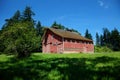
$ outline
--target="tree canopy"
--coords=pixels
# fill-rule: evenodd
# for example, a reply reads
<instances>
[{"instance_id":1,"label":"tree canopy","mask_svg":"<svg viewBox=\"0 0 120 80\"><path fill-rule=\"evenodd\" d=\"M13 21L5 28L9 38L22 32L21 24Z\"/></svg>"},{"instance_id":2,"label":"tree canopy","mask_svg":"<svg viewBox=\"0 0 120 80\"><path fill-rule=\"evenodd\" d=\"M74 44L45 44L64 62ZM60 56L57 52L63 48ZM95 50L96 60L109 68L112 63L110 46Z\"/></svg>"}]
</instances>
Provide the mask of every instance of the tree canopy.
<instances>
[{"instance_id":1,"label":"tree canopy","mask_svg":"<svg viewBox=\"0 0 120 80\"><path fill-rule=\"evenodd\" d=\"M35 31L32 15L33 13L31 12L31 8L27 7L26 8L23 15L22 16L19 10L17 11L16 12L10 19L6 19L6 22L1 31L0 38L0 47L3 47L0 50L1 51L8 54L10 53L11 54L15 54L19 57L22 57L30 55L30 54L36 47L36 45L38 41L37 41L38 39L36 35L36 29Z\"/></svg>"},{"instance_id":2,"label":"tree canopy","mask_svg":"<svg viewBox=\"0 0 120 80\"><path fill-rule=\"evenodd\" d=\"M64 30L74 32L79 33L77 34L81 35L78 31L74 29L70 29L69 27L66 27L60 24L59 25L56 21L52 23L54 24L51 25L51 28L55 28Z\"/></svg>"},{"instance_id":3,"label":"tree canopy","mask_svg":"<svg viewBox=\"0 0 120 80\"><path fill-rule=\"evenodd\" d=\"M96 34L96 45L103 46L105 46L113 50L114 51L120 51L120 33L116 28L111 31L110 32L107 28L103 28L103 35L102 33L99 37L97 33Z\"/></svg>"}]
</instances>

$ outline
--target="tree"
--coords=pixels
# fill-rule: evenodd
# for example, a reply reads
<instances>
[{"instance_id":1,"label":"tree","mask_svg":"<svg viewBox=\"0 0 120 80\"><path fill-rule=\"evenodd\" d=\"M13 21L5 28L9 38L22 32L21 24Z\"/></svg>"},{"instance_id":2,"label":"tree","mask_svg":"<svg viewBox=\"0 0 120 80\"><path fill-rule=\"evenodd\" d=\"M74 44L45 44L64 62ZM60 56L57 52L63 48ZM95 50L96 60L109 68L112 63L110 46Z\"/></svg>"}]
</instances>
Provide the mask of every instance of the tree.
<instances>
[{"instance_id":1,"label":"tree","mask_svg":"<svg viewBox=\"0 0 120 80\"><path fill-rule=\"evenodd\" d=\"M100 38L98 33L96 33L96 46L100 46Z\"/></svg>"},{"instance_id":2,"label":"tree","mask_svg":"<svg viewBox=\"0 0 120 80\"><path fill-rule=\"evenodd\" d=\"M69 29L69 28L57 23L56 20L51 26L51 28L55 28L64 30L74 32L79 33L77 34L81 35L77 30L73 29Z\"/></svg>"},{"instance_id":3,"label":"tree","mask_svg":"<svg viewBox=\"0 0 120 80\"><path fill-rule=\"evenodd\" d=\"M37 35L38 39L37 37L38 41L36 46L36 50L34 51L41 52L42 52L42 45L41 38L43 35L44 31L43 30L43 26L42 28L41 24L39 20L36 26L36 31Z\"/></svg>"},{"instance_id":4,"label":"tree","mask_svg":"<svg viewBox=\"0 0 120 80\"><path fill-rule=\"evenodd\" d=\"M8 18L10 19L5 19L6 23L3 25L2 29L7 28L5 27L11 26L15 23L21 20L21 15L19 10L17 10L13 16L14 17Z\"/></svg>"},{"instance_id":5,"label":"tree","mask_svg":"<svg viewBox=\"0 0 120 80\"><path fill-rule=\"evenodd\" d=\"M111 41L112 49L115 51L120 51L120 36L119 32L115 27L115 29L111 31Z\"/></svg>"},{"instance_id":6,"label":"tree","mask_svg":"<svg viewBox=\"0 0 120 80\"><path fill-rule=\"evenodd\" d=\"M103 28L103 41L104 39L103 44L104 46L108 46L110 43L110 32L107 28Z\"/></svg>"},{"instance_id":7,"label":"tree","mask_svg":"<svg viewBox=\"0 0 120 80\"><path fill-rule=\"evenodd\" d=\"M113 50L114 51L120 51L120 34L118 30L116 28L110 32L107 28L103 28L103 33L100 37L100 44L101 46L105 46Z\"/></svg>"},{"instance_id":8,"label":"tree","mask_svg":"<svg viewBox=\"0 0 120 80\"><path fill-rule=\"evenodd\" d=\"M51 28L55 28L64 30L65 28L63 25L59 24L55 21L51 26Z\"/></svg>"},{"instance_id":9,"label":"tree","mask_svg":"<svg viewBox=\"0 0 120 80\"><path fill-rule=\"evenodd\" d=\"M33 21L32 16L36 15L34 13L29 6L27 6L24 11L23 14L23 21L30 21L34 22L34 19Z\"/></svg>"},{"instance_id":10,"label":"tree","mask_svg":"<svg viewBox=\"0 0 120 80\"><path fill-rule=\"evenodd\" d=\"M52 29L54 26L58 26L57 22L55 20L51 26Z\"/></svg>"},{"instance_id":11,"label":"tree","mask_svg":"<svg viewBox=\"0 0 120 80\"><path fill-rule=\"evenodd\" d=\"M2 32L2 30L0 30L0 52L3 52L4 48L5 48L3 44L3 40L1 38L2 34L1 36Z\"/></svg>"},{"instance_id":12,"label":"tree","mask_svg":"<svg viewBox=\"0 0 120 80\"><path fill-rule=\"evenodd\" d=\"M21 15L19 10L17 10L13 16L12 18L13 22L17 22L20 21L21 17Z\"/></svg>"},{"instance_id":13,"label":"tree","mask_svg":"<svg viewBox=\"0 0 120 80\"><path fill-rule=\"evenodd\" d=\"M103 36L104 35L100 35L100 46L103 46L103 40L104 42Z\"/></svg>"},{"instance_id":14,"label":"tree","mask_svg":"<svg viewBox=\"0 0 120 80\"><path fill-rule=\"evenodd\" d=\"M3 41L4 49L3 49L5 53L8 53L17 54L18 57L22 57L29 56L31 53L35 48L35 46L37 43L36 38L37 40L36 32L34 28L31 28L28 26L32 25L30 26L34 25L29 22L25 23L27 22L20 22L18 23L13 24L13 26L9 26L7 30L3 31L0 37L0 41Z\"/></svg>"},{"instance_id":15,"label":"tree","mask_svg":"<svg viewBox=\"0 0 120 80\"><path fill-rule=\"evenodd\" d=\"M42 37L43 33L43 26L42 28L41 24L39 20L36 26L37 36L38 36Z\"/></svg>"},{"instance_id":16,"label":"tree","mask_svg":"<svg viewBox=\"0 0 120 80\"><path fill-rule=\"evenodd\" d=\"M89 32L87 28L86 30L85 34L85 38L91 39L92 41L92 36Z\"/></svg>"},{"instance_id":17,"label":"tree","mask_svg":"<svg viewBox=\"0 0 120 80\"><path fill-rule=\"evenodd\" d=\"M6 24L4 29L3 27L2 30L0 32L0 52L3 52L9 54L9 53L14 54L15 54L19 57L24 57L29 56L32 52L36 50L37 46L35 46L39 44L37 43L41 41L40 40L41 36L40 39L36 34L36 28L35 30L33 21L35 20L32 19L31 10L30 8L27 8L24 13L24 17L23 15L21 19L19 11L17 11L14 16L9 19L6 20ZM27 13L28 10L28 15Z\"/></svg>"}]
</instances>

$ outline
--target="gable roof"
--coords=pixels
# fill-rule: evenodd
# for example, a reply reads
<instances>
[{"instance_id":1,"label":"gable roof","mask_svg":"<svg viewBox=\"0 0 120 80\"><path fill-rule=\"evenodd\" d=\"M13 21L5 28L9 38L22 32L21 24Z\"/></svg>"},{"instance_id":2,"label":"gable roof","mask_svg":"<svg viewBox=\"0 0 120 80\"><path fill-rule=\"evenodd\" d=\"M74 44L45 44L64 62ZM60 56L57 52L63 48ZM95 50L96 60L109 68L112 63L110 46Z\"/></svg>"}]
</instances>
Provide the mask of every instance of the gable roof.
<instances>
[{"instance_id":1,"label":"gable roof","mask_svg":"<svg viewBox=\"0 0 120 80\"><path fill-rule=\"evenodd\" d=\"M78 34L77 33L64 30L51 28L46 28L45 34L47 30L50 30L51 31L55 34L60 36L64 38L68 38L73 39L82 40L86 41L93 42L92 40L85 38ZM43 36L44 38L45 33Z\"/></svg>"}]
</instances>

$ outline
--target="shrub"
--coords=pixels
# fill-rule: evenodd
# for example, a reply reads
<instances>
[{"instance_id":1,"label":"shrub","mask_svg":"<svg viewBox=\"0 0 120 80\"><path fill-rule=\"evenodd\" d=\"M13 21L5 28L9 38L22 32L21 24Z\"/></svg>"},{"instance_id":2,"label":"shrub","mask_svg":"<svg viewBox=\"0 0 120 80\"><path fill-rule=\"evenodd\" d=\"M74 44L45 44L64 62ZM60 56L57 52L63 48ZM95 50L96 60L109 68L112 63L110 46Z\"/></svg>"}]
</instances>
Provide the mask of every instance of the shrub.
<instances>
[{"instance_id":1,"label":"shrub","mask_svg":"<svg viewBox=\"0 0 120 80\"><path fill-rule=\"evenodd\" d=\"M95 52L112 52L112 50L106 46L101 47L99 46L95 46Z\"/></svg>"}]
</instances>

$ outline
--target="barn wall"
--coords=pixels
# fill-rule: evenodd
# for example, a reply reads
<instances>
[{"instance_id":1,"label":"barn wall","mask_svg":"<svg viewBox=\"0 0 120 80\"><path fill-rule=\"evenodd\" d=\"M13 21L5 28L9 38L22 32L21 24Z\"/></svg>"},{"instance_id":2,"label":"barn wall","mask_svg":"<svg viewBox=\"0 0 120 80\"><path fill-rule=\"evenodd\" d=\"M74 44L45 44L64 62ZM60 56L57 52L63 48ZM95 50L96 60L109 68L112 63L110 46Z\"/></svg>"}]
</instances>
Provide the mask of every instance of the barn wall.
<instances>
[{"instance_id":1,"label":"barn wall","mask_svg":"<svg viewBox=\"0 0 120 80\"><path fill-rule=\"evenodd\" d=\"M50 36L49 31L47 31L44 38L42 42L42 47L43 53L49 53L50 51L50 41L49 43Z\"/></svg>"},{"instance_id":2,"label":"barn wall","mask_svg":"<svg viewBox=\"0 0 120 80\"><path fill-rule=\"evenodd\" d=\"M46 32L46 34L43 40L42 45L43 53L93 53L94 51L94 46L92 42L89 42L77 40L65 38L63 38L55 34L49 30Z\"/></svg>"},{"instance_id":3,"label":"barn wall","mask_svg":"<svg viewBox=\"0 0 120 80\"><path fill-rule=\"evenodd\" d=\"M94 45L92 43L84 41L77 40L71 39L64 39L64 53L84 53L82 52L86 53L90 53L88 52L93 53L94 51Z\"/></svg>"},{"instance_id":4,"label":"barn wall","mask_svg":"<svg viewBox=\"0 0 120 80\"><path fill-rule=\"evenodd\" d=\"M59 36L55 34L49 30L48 30L43 41L43 52L46 53L62 53L63 51L63 47L62 38ZM45 43L45 41L46 41L46 42Z\"/></svg>"}]
</instances>

